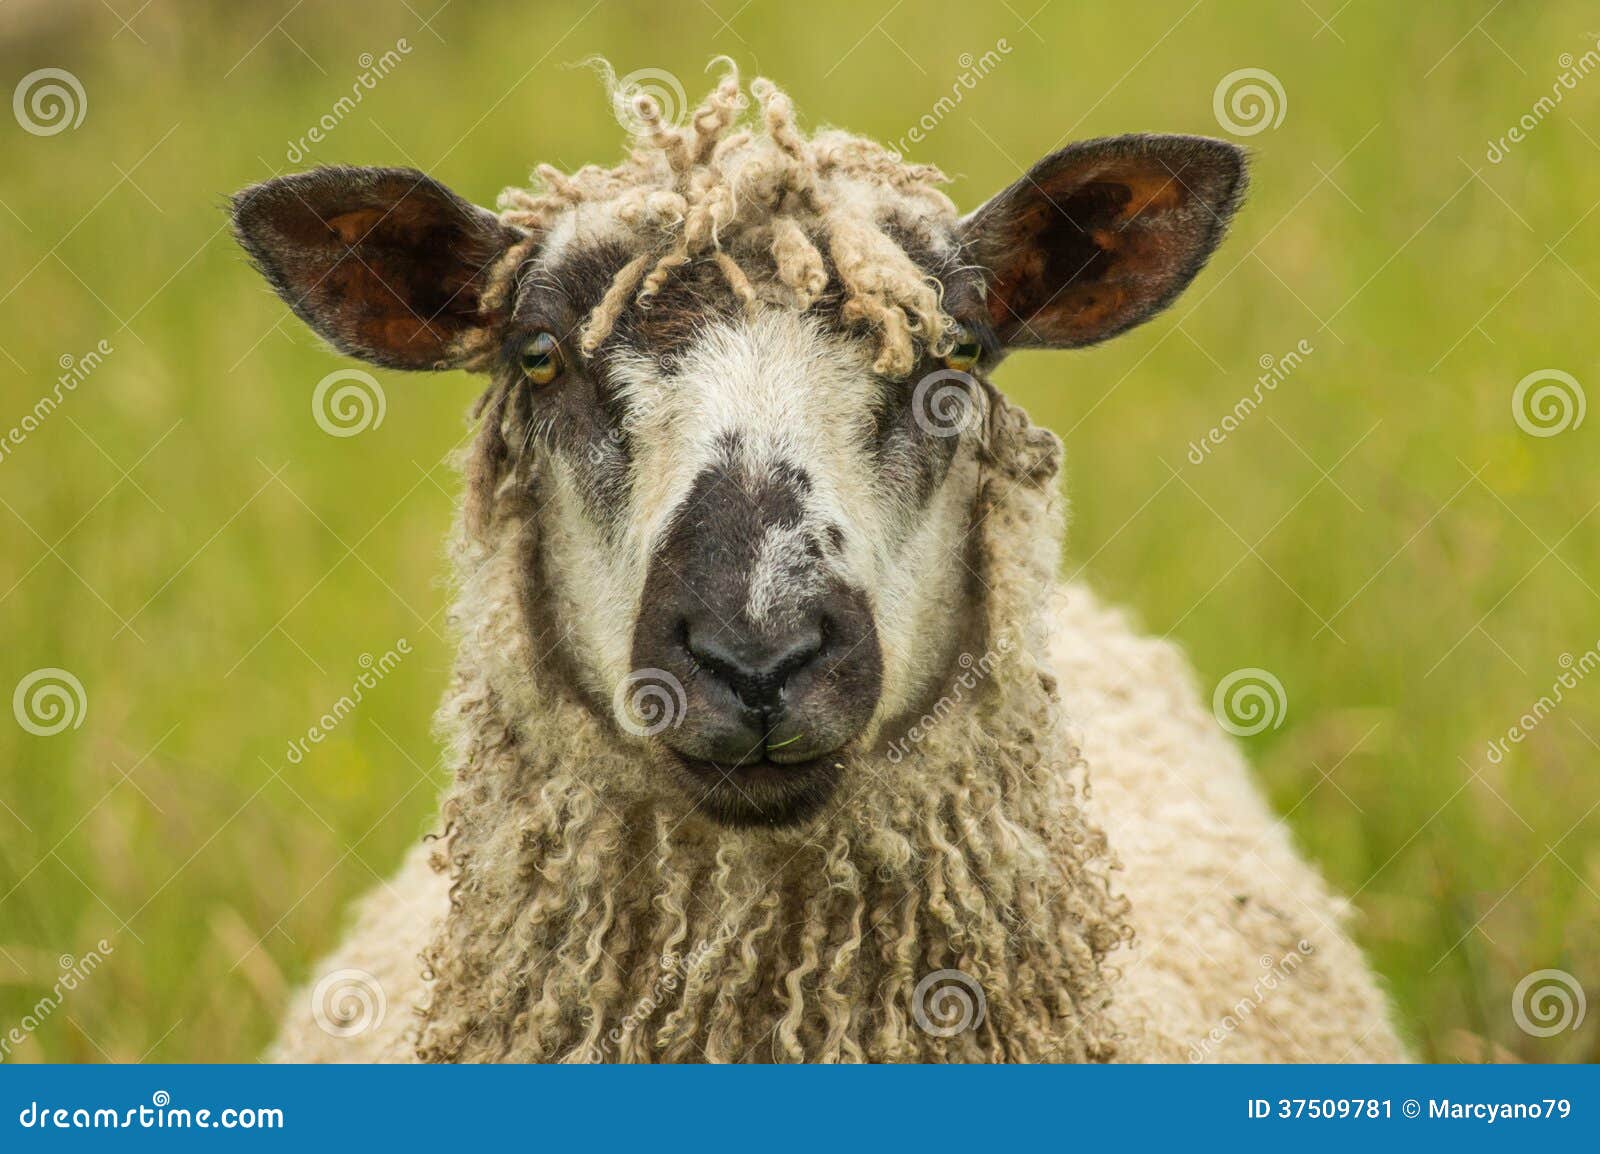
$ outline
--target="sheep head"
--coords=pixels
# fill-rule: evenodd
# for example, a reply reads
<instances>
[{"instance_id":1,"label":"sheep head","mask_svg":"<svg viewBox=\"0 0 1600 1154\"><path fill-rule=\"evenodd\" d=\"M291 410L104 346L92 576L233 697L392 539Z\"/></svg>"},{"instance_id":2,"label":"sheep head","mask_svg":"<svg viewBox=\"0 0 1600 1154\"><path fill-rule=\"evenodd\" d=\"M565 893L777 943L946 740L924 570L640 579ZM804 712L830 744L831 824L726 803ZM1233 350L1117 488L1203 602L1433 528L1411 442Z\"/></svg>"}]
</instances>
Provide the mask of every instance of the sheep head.
<instances>
[{"instance_id":1,"label":"sheep head","mask_svg":"<svg viewBox=\"0 0 1600 1154\"><path fill-rule=\"evenodd\" d=\"M518 613L525 669L501 690L539 707L529 686L560 682L651 769L618 789L658 791L725 825L789 826L813 819L848 782L844 765L885 745L947 680L964 644L982 645L984 578L972 558L999 399L986 376L1010 348L1088 346L1148 319L1189 284L1220 239L1245 184L1242 154L1228 144L1191 137L1131 136L1069 145L965 217L939 190L942 175L840 131L801 135L784 94L757 80L755 127L739 127L750 102L731 73L681 127L666 124L648 98L626 104L639 130L633 155L615 169L539 170L537 189L506 192L499 213L473 206L419 171L323 167L244 190L233 202L237 238L300 318L342 351L394 369L470 369L490 374L470 461L465 530L480 559L515 554L521 592L504 610Z\"/></svg>"}]
</instances>

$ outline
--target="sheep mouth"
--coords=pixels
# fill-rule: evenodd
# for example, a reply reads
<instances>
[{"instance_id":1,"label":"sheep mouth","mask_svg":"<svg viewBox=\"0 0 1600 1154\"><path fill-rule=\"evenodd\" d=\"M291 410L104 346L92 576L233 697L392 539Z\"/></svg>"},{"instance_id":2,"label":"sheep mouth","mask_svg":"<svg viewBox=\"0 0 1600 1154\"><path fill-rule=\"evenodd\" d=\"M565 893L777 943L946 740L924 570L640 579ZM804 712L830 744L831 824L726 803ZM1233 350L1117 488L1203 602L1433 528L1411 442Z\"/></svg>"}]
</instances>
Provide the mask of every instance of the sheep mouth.
<instances>
[{"instance_id":1,"label":"sheep mouth","mask_svg":"<svg viewBox=\"0 0 1600 1154\"><path fill-rule=\"evenodd\" d=\"M677 770L676 775L694 809L720 824L736 828L783 828L797 826L816 816L837 791L843 766L839 751L818 757L781 763L767 756L735 765L690 757L669 748L668 752Z\"/></svg>"}]
</instances>

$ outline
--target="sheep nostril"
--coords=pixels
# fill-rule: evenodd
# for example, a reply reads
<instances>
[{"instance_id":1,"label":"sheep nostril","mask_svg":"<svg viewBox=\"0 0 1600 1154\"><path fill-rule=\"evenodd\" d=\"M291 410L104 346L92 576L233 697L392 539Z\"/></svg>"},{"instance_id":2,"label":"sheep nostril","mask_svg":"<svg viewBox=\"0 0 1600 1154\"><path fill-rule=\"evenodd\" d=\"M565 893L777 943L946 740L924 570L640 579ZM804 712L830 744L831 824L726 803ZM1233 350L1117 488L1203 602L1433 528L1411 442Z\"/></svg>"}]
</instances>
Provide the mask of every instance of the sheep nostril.
<instances>
[{"instance_id":1,"label":"sheep nostril","mask_svg":"<svg viewBox=\"0 0 1600 1154\"><path fill-rule=\"evenodd\" d=\"M822 649L822 632L819 625L778 638L760 639L733 636L726 629L700 636L691 627L685 641L685 647L697 665L726 686L746 712L760 716L766 724L783 712L786 704L785 691L793 677L812 663Z\"/></svg>"}]
</instances>

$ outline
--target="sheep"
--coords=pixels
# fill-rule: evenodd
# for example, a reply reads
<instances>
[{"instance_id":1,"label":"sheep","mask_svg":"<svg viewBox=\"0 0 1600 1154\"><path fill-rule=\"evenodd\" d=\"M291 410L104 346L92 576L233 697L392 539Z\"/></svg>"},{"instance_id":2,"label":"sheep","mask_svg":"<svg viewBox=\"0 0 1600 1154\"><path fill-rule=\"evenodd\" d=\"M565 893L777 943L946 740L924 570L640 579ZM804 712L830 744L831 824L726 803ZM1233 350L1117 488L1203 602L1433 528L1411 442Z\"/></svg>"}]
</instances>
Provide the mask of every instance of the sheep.
<instances>
[{"instance_id":1,"label":"sheep","mask_svg":"<svg viewBox=\"0 0 1600 1154\"><path fill-rule=\"evenodd\" d=\"M508 189L492 214L411 169L316 169L245 189L232 202L236 238L286 303L335 348L385 367L486 371L452 546L459 653L438 722L454 773L435 834L357 908L352 931L293 1002L269 1057L294 1061L1316 1061L1405 1059L1385 998L1349 936L1350 910L1298 854L1208 709L1180 652L1057 573L1064 528L1060 444L993 385L990 372L1010 348L1088 346L1150 318L1188 285L1217 245L1244 192L1244 157L1231 145L1195 137L1131 136L1068 145L973 212L958 215L938 170L836 129L803 134L786 94L764 79L745 90L732 66L682 127L645 95L615 94L638 139L617 168L539 169L535 190Z\"/></svg>"}]
</instances>

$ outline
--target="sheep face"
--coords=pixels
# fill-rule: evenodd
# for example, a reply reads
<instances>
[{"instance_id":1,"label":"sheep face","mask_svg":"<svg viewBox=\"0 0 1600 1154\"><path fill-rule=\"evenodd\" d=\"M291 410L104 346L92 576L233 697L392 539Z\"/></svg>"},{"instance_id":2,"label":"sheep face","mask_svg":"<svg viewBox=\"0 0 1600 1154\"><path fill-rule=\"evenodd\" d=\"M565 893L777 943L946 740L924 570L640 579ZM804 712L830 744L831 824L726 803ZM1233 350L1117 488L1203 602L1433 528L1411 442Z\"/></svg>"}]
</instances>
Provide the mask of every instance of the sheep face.
<instances>
[{"instance_id":1,"label":"sheep face","mask_svg":"<svg viewBox=\"0 0 1600 1154\"><path fill-rule=\"evenodd\" d=\"M518 621L527 666L496 689L513 700L533 682L579 696L632 756L626 789L657 790L725 824L779 826L810 820L851 783L843 766L861 766L940 690L963 644L982 645L984 583L974 563L992 396L985 373L1010 347L1089 345L1154 315L1190 281L1218 241L1242 190L1242 157L1232 146L1187 137L1128 137L1067 147L966 218L931 186L932 170L903 167L876 146L837 134L808 141L781 135L718 147L663 144L665 158L591 176L587 200L576 177L554 198L495 216L409 169L316 169L248 189L234 200L236 235L295 312L343 351L402 369L466 367L492 374L479 441L469 465L468 530L486 556L515 556L517 596L490 600Z\"/></svg>"},{"instance_id":2,"label":"sheep face","mask_svg":"<svg viewBox=\"0 0 1600 1154\"><path fill-rule=\"evenodd\" d=\"M951 661L971 578L963 557L977 475L973 430L939 428L917 416L917 379L890 380L874 372L875 342L820 311L705 309L715 282L690 270L648 310L620 325L605 350L548 397L548 504L541 513L541 571L548 575L549 617L572 627L569 644L591 700L613 710L619 727L651 741L669 773L705 810L733 823L798 821L815 812L839 784L844 746L870 743L881 721L906 713ZM676 308L694 309L694 324L679 342L671 335Z\"/></svg>"}]
</instances>

